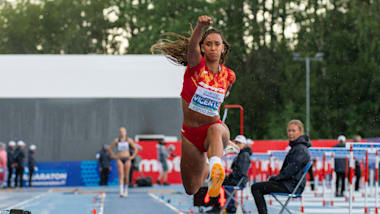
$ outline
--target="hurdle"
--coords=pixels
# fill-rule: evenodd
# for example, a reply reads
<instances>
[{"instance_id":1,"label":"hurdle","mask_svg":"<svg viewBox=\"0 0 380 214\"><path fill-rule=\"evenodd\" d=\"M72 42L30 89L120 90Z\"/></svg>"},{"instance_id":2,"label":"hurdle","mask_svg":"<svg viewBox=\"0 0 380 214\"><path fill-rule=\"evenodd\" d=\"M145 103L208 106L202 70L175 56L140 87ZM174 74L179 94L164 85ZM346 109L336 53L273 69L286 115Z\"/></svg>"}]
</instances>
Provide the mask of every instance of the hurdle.
<instances>
[{"instance_id":1,"label":"hurdle","mask_svg":"<svg viewBox=\"0 0 380 214\"><path fill-rule=\"evenodd\" d=\"M380 144L378 143L359 143L353 142L355 143L348 143L346 144L346 148L348 147L356 149L364 149L366 150L365 163L365 194L364 192L365 200L364 213L368 213L369 211L367 202L368 194L368 190L369 164L370 160L372 159L375 164L375 194L375 213L378 213L378 192L379 166L378 168L379 162L379 154Z\"/></svg>"}]
</instances>

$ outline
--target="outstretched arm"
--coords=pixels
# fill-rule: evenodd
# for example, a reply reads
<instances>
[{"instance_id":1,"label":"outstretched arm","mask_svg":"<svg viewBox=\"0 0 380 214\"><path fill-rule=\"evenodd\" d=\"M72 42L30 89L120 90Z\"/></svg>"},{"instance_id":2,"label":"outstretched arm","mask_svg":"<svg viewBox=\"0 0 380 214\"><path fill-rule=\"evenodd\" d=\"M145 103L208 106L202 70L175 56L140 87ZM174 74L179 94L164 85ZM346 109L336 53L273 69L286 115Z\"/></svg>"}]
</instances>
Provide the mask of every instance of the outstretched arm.
<instances>
[{"instance_id":1,"label":"outstretched arm","mask_svg":"<svg viewBox=\"0 0 380 214\"><path fill-rule=\"evenodd\" d=\"M203 28L208 26L212 24L214 22L212 22L210 17L205 15L203 16L198 17L198 21L195 29L194 30L190 39L188 48L187 59L189 67L193 67L197 65L200 61L201 59L201 51L199 45L199 44L201 40Z\"/></svg>"}]
</instances>

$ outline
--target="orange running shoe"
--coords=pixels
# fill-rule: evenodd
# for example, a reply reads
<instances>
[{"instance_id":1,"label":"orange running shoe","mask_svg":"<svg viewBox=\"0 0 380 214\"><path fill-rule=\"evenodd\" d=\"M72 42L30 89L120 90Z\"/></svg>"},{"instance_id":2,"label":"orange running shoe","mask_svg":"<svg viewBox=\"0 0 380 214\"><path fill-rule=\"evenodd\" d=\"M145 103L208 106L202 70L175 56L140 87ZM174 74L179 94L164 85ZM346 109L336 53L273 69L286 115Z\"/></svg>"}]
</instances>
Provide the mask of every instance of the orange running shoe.
<instances>
[{"instance_id":1,"label":"orange running shoe","mask_svg":"<svg viewBox=\"0 0 380 214\"><path fill-rule=\"evenodd\" d=\"M219 163L215 163L212 167L210 174L210 176L208 182L208 193L210 197L216 197L219 195L220 189L224 180L225 176L225 172L223 166Z\"/></svg>"}]
</instances>

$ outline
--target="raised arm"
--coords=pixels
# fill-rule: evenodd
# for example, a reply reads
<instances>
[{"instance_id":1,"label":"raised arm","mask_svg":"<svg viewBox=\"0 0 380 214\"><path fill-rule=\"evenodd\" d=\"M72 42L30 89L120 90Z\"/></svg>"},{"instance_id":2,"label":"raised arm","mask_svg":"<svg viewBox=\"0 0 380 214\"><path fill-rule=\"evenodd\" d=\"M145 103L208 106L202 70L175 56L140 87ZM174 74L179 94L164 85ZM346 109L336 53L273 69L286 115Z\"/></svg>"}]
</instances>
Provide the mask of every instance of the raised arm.
<instances>
[{"instance_id":1,"label":"raised arm","mask_svg":"<svg viewBox=\"0 0 380 214\"><path fill-rule=\"evenodd\" d=\"M212 24L214 22L212 22L210 17L205 15L203 16L198 17L198 21L190 39L188 48L187 59L189 67L193 67L197 65L200 61L201 59L201 52L199 44L201 40L203 28L208 26Z\"/></svg>"}]
</instances>

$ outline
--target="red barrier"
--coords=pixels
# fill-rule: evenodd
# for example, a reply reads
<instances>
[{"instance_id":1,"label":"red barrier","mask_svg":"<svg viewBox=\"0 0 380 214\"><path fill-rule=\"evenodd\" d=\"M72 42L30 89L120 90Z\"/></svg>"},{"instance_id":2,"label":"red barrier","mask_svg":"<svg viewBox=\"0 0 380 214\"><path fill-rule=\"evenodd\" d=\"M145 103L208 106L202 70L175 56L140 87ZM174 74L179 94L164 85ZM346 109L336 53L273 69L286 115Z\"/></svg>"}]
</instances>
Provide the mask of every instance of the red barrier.
<instances>
[{"instance_id":1,"label":"red barrier","mask_svg":"<svg viewBox=\"0 0 380 214\"><path fill-rule=\"evenodd\" d=\"M140 176L148 176L152 177L154 184L157 179L159 175L161 165L158 160L157 141L143 141L138 143L143 149L137 154L142 157L142 161L140 163L139 168L139 172L134 173L134 179ZM168 175L168 184L178 183L182 183L180 172L180 165L181 143L179 142L169 142L165 145L168 147L174 144L175 148L174 151L171 152L174 157L168 157L168 166L169 170Z\"/></svg>"},{"instance_id":2,"label":"red barrier","mask_svg":"<svg viewBox=\"0 0 380 214\"><path fill-rule=\"evenodd\" d=\"M155 182L159 175L160 168L160 164L158 160L157 143L156 141L143 141L137 143L143 148L138 154L143 158L139 166L139 172L134 172L134 179L140 176L148 176L152 177L153 181ZM178 183L182 183L180 173L180 162L181 146L181 142L168 142L167 146L175 145L175 150L171 153L176 157L169 157L168 166L169 164L168 183L171 184ZM284 150L288 147L289 141L287 140L255 140L253 145L251 147L254 153L261 152L266 152L269 150ZM337 141L335 140L311 140L313 147L330 147L336 145ZM261 180L265 179L264 178L264 170L261 161L259 161L257 166L250 166L254 168L251 171L255 180L257 175L261 175ZM273 168L271 165L272 170L267 171L267 173L273 173Z\"/></svg>"}]
</instances>

